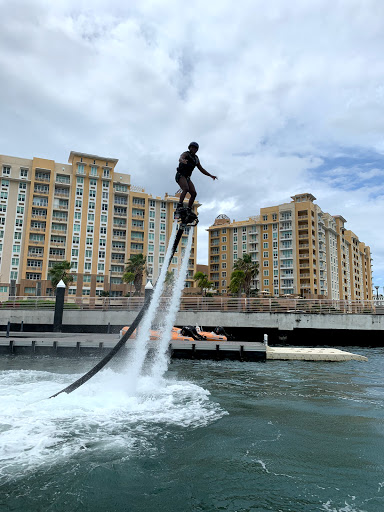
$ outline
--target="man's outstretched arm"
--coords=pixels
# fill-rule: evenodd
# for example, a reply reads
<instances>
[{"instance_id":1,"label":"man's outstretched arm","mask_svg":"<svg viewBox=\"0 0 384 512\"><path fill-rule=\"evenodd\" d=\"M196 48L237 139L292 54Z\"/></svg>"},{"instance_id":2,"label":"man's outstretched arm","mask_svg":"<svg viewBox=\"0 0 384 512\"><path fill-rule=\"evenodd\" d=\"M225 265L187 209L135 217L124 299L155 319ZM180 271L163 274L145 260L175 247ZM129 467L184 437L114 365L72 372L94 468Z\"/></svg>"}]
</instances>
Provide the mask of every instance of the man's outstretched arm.
<instances>
[{"instance_id":1,"label":"man's outstretched arm","mask_svg":"<svg viewBox=\"0 0 384 512\"><path fill-rule=\"evenodd\" d=\"M202 173L207 176L211 177L214 180L218 179L217 176L212 175L202 167L200 163L199 164L198 162L197 167L200 171Z\"/></svg>"}]
</instances>

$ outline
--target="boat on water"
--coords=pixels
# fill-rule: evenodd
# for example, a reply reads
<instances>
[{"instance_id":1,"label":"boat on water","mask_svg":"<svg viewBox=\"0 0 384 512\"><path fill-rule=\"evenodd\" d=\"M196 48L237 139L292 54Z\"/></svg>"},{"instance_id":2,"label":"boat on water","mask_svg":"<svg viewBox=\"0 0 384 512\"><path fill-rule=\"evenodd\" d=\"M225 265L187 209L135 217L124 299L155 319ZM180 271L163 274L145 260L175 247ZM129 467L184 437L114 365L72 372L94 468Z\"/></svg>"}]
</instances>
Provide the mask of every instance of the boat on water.
<instances>
[{"instance_id":1,"label":"boat on water","mask_svg":"<svg viewBox=\"0 0 384 512\"><path fill-rule=\"evenodd\" d=\"M170 335L170 341L197 341L201 340L214 341L229 341L234 339L234 337L225 332L224 328L220 327L215 327L213 331L204 331L199 325L194 326L185 326L181 328L173 326ZM161 336L161 331L157 330L150 330L150 340L158 340ZM120 336L124 335L130 327L125 325L120 332ZM136 339L137 331L136 329L131 336L131 339Z\"/></svg>"}]
</instances>

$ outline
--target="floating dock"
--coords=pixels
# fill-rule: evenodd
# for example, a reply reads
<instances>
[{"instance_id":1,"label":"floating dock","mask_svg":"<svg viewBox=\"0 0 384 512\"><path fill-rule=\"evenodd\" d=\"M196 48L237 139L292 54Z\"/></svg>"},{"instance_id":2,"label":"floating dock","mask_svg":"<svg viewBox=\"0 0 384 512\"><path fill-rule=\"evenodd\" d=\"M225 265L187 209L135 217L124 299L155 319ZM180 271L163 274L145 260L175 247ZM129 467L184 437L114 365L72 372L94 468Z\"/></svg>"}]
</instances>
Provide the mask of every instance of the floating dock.
<instances>
[{"instance_id":1,"label":"floating dock","mask_svg":"<svg viewBox=\"0 0 384 512\"><path fill-rule=\"evenodd\" d=\"M266 352L266 360L293 360L316 361L325 361L336 362L353 360L362 361L368 361L367 357L360 355L337 349L329 348L286 347L272 347L268 346Z\"/></svg>"},{"instance_id":2,"label":"floating dock","mask_svg":"<svg viewBox=\"0 0 384 512\"><path fill-rule=\"evenodd\" d=\"M325 361L336 362L353 360L362 361L369 360L364 356L333 348L281 347L271 347L261 342L235 341L172 341L169 345L169 353L171 358L221 360L225 359L245 361L286 360ZM0 337L0 354L60 355L64 356L97 355L104 355L113 348L120 338L115 334L67 333L12 333L8 338L4 335ZM151 341L149 345L150 349L155 349L157 341ZM135 341L128 340L126 346L129 349Z\"/></svg>"}]
</instances>

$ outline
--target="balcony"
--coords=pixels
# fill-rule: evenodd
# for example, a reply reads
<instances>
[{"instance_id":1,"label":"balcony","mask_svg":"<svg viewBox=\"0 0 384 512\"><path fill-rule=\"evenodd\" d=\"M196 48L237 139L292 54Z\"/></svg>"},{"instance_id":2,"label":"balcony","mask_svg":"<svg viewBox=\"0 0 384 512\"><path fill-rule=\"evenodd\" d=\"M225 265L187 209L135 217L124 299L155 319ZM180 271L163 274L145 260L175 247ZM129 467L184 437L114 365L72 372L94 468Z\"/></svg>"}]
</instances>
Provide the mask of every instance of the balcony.
<instances>
[{"instance_id":1,"label":"balcony","mask_svg":"<svg viewBox=\"0 0 384 512\"><path fill-rule=\"evenodd\" d=\"M299 244L299 249L309 248L309 244L308 243L306 244Z\"/></svg>"},{"instance_id":2,"label":"balcony","mask_svg":"<svg viewBox=\"0 0 384 512\"><path fill-rule=\"evenodd\" d=\"M67 232L66 228L65 230L64 230L52 228L51 231L52 233L57 234L66 234Z\"/></svg>"},{"instance_id":3,"label":"balcony","mask_svg":"<svg viewBox=\"0 0 384 512\"><path fill-rule=\"evenodd\" d=\"M61 223L65 223L65 225L68 221L68 218L66 217L59 217L53 216L52 219L53 222Z\"/></svg>"},{"instance_id":4,"label":"balcony","mask_svg":"<svg viewBox=\"0 0 384 512\"><path fill-rule=\"evenodd\" d=\"M308 215L298 215L297 219L299 220L297 221L306 220L308 219Z\"/></svg>"},{"instance_id":5,"label":"balcony","mask_svg":"<svg viewBox=\"0 0 384 512\"><path fill-rule=\"evenodd\" d=\"M301 239L309 239L309 235L308 233L306 234L299 234L298 238Z\"/></svg>"},{"instance_id":6,"label":"balcony","mask_svg":"<svg viewBox=\"0 0 384 512\"><path fill-rule=\"evenodd\" d=\"M47 217L47 215L45 214L32 213L31 218L41 220L45 220Z\"/></svg>"},{"instance_id":7,"label":"balcony","mask_svg":"<svg viewBox=\"0 0 384 512\"><path fill-rule=\"evenodd\" d=\"M54 195L60 197L64 197L69 198L69 192L66 192L61 190L59 191L55 190Z\"/></svg>"},{"instance_id":8,"label":"balcony","mask_svg":"<svg viewBox=\"0 0 384 512\"><path fill-rule=\"evenodd\" d=\"M30 252L30 250L27 254L28 257L35 258L43 259L44 255L43 253L38 253Z\"/></svg>"},{"instance_id":9,"label":"balcony","mask_svg":"<svg viewBox=\"0 0 384 512\"><path fill-rule=\"evenodd\" d=\"M38 266L34 265L31 265L27 263L27 267L26 265L27 270L33 271L35 270L39 272L43 271L42 270L42 265Z\"/></svg>"},{"instance_id":10,"label":"balcony","mask_svg":"<svg viewBox=\"0 0 384 512\"><path fill-rule=\"evenodd\" d=\"M308 262L303 262L305 263L300 263L299 266L301 268L310 268L310 263Z\"/></svg>"},{"instance_id":11,"label":"balcony","mask_svg":"<svg viewBox=\"0 0 384 512\"><path fill-rule=\"evenodd\" d=\"M286 234L282 236L280 236L280 240L292 240L292 234Z\"/></svg>"},{"instance_id":12,"label":"balcony","mask_svg":"<svg viewBox=\"0 0 384 512\"><path fill-rule=\"evenodd\" d=\"M126 224L124 224L113 222L113 227L116 228L126 229L127 225L126 227Z\"/></svg>"},{"instance_id":13,"label":"balcony","mask_svg":"<svg viewBox=\"0 0 384 512\"><path fill-rule=\"evenodd\" d=\"M44 240L29 240L28 243L31 244L35 245L44 246L45 242Z\"/></svg>"},{"instance_id":14,"label":"balcony","mask_svg":"<svg viewBox=\"0 0 384 512\"><path fill-rule=\"evenodd\" d=\"M310 277L310 273L301 273L300 275L300 279L305 278L303 279L308 278Z\"/></svg>"},{"instance_id":15,"label":"balcony","mask_svg":"<svg viewBox=\"0 0 384 512\"><path fill-rule=\"evenodd\" d=\"M51 254L49 255L49 259L60 260L64 259L65 257L65 253L63 254Z\"/></svg>"},{"instance_id":16,"label":"balcony","mask_svg":"<svg viewBox=\"0 0 384 512\"><path fill-rule=\"evenodd\" d=\"M35 232L41 233L45 233L46 229L46 227L41 227L43 226L38 227L34 226L31 226L30 229L30 231Z\"/></svg>"},{"instance_id":17,"label":"balcony","mask_svg":"<svg viewBox=\"0 0 384 512\"><path fill-rule=\"evenodd\" d=\"M33 193L35 194L44 195L49 195L49 187L44 187L36 185L35 185Z\"/></svg>"},{"instance_id":18,"label":"balcony","mask_svg":"<svg viewBox=\"0 0 384 512\"><path fill-rule=\"evenodd\" d=\"M35 181L44 182L50 182L50 174L47 174L35 173Z\"/></svg>"},{"instance_id":19,"label":"balcony","mask_svg":"<svg viewBox=\"0 0 384 512\"><path fill-rule=\"evenodd\" d=\"M125 218L127 217L127 213L126 211L124 212L120 212L114 211L113 214L114 217Z\"/></svg>"},{"instance_id":20,"label":"balcony","mask_svg":"<svg viewBox=\"0 0 384 512\"><path fill-rule=\"evenodd\" d=\"M66 242L52 242L51 240L50 245L52 247L64 247L66 246Z\"/></svg>"},{"instance_id":21,"label":"balcony","mask_svg":"<svg viewBox=\"0 0 384 512\"><path fill-rule=\"evenodd\" d=\"M145 202L144 204L140 203L135 203L133 200L132 204L132 208L136 208L145 209Z\"/></svg>"},{"instance_id":22,"label":"balcony","mask_svg":"<svg viewBox=\"0 0 384 512\"><path fill-rule=\"evenodd\" d=\"M56 176L56 178L55 182L61 184L61 185L70 186L70 177L66 178L60 176Z\"/></svg>"}]
</instances>

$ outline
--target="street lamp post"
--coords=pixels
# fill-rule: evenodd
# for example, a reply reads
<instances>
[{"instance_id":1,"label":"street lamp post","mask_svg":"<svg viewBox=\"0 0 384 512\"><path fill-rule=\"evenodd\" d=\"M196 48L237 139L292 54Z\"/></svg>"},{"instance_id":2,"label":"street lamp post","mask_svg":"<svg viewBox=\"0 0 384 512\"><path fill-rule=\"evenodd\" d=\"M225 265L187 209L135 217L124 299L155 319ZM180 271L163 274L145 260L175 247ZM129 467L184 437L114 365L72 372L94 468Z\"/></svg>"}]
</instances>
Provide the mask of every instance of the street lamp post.
<instances>
[{"instance_id":1,"label":"street lamp post","mask_svg":"<svg viewBox=\"0 0 384 512\"><path fill-rule=\"evenodd\" d=\"M377 294L377 300L379 297L379 292L378 294L379 286L375 286Z\"/></svg>"},{"instance_id":2,"label":"street lamp post","mask_svg":"<svg viewBox=\"0 0 384 512\"><path fill-rule=\"evenodd\" d=\"M108 300L109 306L108 304L108 309L110 309L111 299L111 279L112 269L109 269L109 293Z\"/></svg>"}]
</instances>

